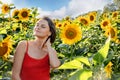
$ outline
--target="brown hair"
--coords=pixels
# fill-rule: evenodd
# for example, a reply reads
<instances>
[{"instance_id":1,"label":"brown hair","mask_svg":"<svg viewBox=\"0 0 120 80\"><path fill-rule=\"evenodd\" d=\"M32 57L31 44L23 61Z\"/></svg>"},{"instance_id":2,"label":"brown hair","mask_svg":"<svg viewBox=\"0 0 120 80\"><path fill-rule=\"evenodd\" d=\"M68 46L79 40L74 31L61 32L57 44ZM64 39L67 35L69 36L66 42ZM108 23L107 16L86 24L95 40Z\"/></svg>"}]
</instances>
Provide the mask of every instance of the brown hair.
<instances>
[{"instance_id":1,"label":"brown hair","mask_svg":"<svg viewBox=\"0 0 120 80\"><path fill-rule=\"evenodd\" d=\"M48 17L43 17L43 20L46 20L48 23L50 29L51 35L48 37L50 37L50 41L52 44L55 40L56 36L56 31L55 26L51 19Z\"/></svg>"}]
</instances>

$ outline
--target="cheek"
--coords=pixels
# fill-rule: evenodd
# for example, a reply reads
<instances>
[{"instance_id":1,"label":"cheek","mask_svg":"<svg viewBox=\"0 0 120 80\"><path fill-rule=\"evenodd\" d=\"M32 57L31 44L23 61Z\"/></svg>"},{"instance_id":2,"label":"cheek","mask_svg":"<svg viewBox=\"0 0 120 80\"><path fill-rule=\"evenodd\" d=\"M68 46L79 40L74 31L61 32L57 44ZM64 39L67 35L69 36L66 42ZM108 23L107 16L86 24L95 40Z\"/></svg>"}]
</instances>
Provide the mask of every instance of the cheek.
<instances>
[{"instance_id":1,"label":"cheek","mask_svg":"<svg viewBox=\"0 0 120 80\"><path fill-rule=\"evenodd\" d=\"M44 32L43 30L43 35L48 36L50 33L50 31L46 30Z\"/></svg>"},{"instance_id":2,"label":"cheek","mask_svg":"<svg viewBox=\"0 0 120 80\"><path fill-rule=\"evenodd\" d=\"M38 35L39 33L36 29L36 27L34 27L33 30L33 35Z\"/></svg>"},{"instance_id":3,"label":"cheek","mask_svg":"<svg viewBox=\"0 0 120 80\"><path fill-rule=\"evenodd\" d=\"M48 33L48 31L43 31L42 33L43 35L47 35Z\"/></svg>"}]
</instances>

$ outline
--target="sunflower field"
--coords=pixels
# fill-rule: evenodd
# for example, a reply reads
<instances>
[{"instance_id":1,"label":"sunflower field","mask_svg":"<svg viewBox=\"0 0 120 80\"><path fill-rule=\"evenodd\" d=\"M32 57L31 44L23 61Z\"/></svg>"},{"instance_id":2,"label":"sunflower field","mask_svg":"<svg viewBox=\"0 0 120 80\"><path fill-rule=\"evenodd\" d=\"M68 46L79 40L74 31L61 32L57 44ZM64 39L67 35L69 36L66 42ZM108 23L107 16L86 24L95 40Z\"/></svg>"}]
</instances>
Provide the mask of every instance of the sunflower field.
<instances>
[{"instance_id":1,"label":"sunflower field","mask_svg":"<svg viewBox=\"0 0 120 80\"><path fill-rule=\"evenodd\" d=\"M53 49L54 47L58 53L58 56L61 62L61 66L58 68L53 70L52 69L50 74L51 76L51 80L120 80L120 9L118 10L117 10L105 12L99 11L101 10L95 11L91 11L80 15L74 18L67 16L61 19L53 19L53 21L56 26L57 36L55 41L52 45ZM33 32L33 28L37 20L39 20L40 19L36 17L41 14L39 12L38 14L38 9L33 7L34 8L27 9L29 8L16 9L15 5L13 4L4 4L0 2L0 32L0 79L11 80L11 72L12 68L15 49L19 41L24 40L30 40L35 38L32 34Z\"/></svg>"}]
</instances>

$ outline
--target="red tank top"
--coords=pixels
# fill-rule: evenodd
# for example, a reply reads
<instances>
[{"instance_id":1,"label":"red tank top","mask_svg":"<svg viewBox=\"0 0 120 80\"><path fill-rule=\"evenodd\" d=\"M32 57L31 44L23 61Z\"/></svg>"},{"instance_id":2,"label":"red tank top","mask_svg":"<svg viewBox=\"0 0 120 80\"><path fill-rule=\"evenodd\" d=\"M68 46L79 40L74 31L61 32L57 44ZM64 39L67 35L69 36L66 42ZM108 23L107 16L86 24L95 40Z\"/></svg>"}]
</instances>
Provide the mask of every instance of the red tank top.
<instances>
[{"instance_id":1,"label":"red tank top","mask_svg":"<svg viewBox=\"0 0 120 80\"><path fill-rule=\"evenodd\" d=\"M36 59L29 56L28 51L28 43L27 41L27 46L26 51L23 62L20 76L21 78L21 80L50 80L50 68L49 61L49 57L47 54L44 58L40 59Z\"/></svg>"}]
</instances>

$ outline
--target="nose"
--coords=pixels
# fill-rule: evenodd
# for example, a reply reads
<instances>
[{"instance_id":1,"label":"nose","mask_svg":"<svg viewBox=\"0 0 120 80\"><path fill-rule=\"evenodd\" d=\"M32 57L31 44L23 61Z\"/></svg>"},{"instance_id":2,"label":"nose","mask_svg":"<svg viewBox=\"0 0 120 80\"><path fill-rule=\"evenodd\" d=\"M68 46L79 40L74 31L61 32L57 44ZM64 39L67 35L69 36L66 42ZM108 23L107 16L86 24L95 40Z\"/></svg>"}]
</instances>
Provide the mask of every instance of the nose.
<instances>
[{"instance_id":1,"label":"nose","mask_svg":"<svg viewBox=\"0 0 120 80\"><path fill-rule=\"evenodd\" d=\"M40 30L40 28L36 26L35 29Z\"/></svg>"}]
</instances>

